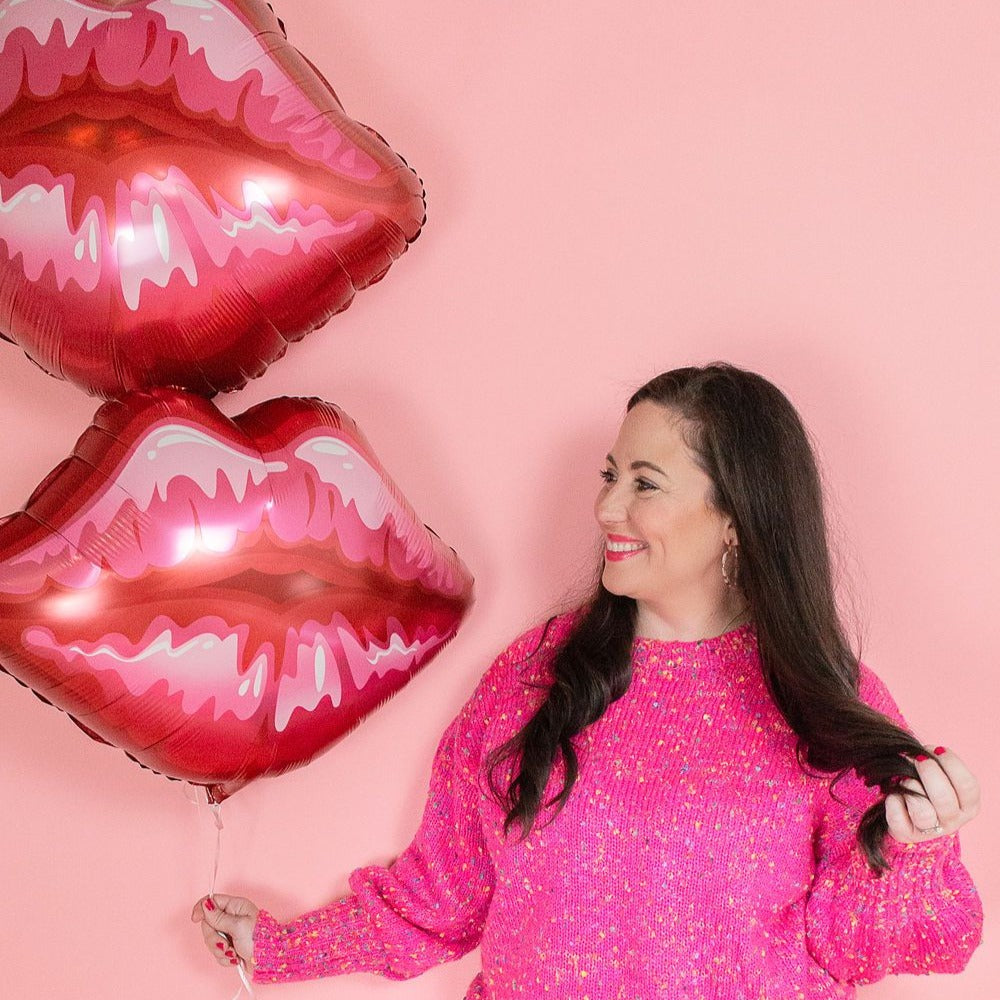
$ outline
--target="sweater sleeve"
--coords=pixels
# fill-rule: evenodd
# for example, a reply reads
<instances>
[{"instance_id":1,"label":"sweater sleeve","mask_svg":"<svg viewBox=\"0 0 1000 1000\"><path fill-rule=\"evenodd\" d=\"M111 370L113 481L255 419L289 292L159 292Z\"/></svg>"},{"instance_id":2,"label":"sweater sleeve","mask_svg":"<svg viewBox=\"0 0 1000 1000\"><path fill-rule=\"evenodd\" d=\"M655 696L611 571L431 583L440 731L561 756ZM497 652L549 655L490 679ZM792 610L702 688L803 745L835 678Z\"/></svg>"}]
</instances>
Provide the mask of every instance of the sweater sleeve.
<instances>
[{"instance_id":1,"label":"sweater sleeve","mask_svg":"<svg viewBox=\"0 0 1000 1000\"><path fill-rule=\"evenodd\" d=\"M268 911L261 910L254 932L255 982L280 982L365 971L398 980L414 977L435 965L462 957L479 943L494 887L494 871L484 838L478 806L479 757L488 719L484 719L481 704L495 678L502 656L481 679L476 691L444 733L433 760L429 791L420 826L410 846L388 867L373 865L355 870L349 880L351 895L282 925Z\"/></svg>"},{"instance_id":2,"label":"sweater sleeve","mask_svg":"<svg viewBox=\"0 0 1000 1000\"><path fill-rule=\"evenodd\" d=\"M891 973L961 972L982 937L982 906L970 876L961 861L958 834L948 835L917 844L904 844L887 835L883 850L892 868L879 877L869 868L855 836L861 815L880 795L852 772L835 785L834 792L843 804L824 791L816 834L817 870L806 905L807 944L813 957L836 979L855 984L872 983ZM860 698L898 724L909 729L880 679L862 664Z\"/></svg>"}]
</instances>

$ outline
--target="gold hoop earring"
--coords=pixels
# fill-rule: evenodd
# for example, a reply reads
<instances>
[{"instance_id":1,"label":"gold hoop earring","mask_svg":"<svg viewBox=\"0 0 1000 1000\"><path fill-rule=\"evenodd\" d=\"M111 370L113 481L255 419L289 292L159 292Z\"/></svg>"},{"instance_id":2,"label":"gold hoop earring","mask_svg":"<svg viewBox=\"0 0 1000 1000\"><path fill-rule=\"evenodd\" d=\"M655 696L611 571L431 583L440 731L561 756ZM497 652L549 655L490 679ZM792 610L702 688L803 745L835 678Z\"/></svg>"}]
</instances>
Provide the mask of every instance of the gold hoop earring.
<instances>
[{"instance_id":1,"label":"gold hoop earring","mask_svg":"<svg viewBox=\"0 0 1000 1000\"><path fill-rule=\"evenodd\" d=\"M738 571L738 546L727 544L722 556L721 564L722 576L727 589L736 586ZM731 565L727 565L727 557L731 557Z\"/></svg>"}]
</instances>

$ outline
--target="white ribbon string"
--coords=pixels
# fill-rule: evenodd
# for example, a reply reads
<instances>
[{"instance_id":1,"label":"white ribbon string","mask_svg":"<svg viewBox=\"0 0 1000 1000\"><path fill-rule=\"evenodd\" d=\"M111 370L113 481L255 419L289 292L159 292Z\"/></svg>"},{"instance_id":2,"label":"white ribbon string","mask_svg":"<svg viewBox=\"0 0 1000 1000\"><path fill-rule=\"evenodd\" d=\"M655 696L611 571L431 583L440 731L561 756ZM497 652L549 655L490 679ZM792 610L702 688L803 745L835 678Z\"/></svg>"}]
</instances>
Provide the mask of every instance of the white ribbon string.
<instances>
[{"instance_id":1,"label":"white ribbon string","mask_svg":"<svg viewBox=\"0 0 1000 1000\"><path fill-rule=\"evenodd\" d=\"M214 896L216 888L221 856L223 823L222 819L220 803L208 803L213 816L216 829L216 844L214 860L210 885L209 895Z\"/></svg>"},{"instance_id":2,"label":"white ribbon string","mask_svg":"<svg viewBox=\"0 0 1000 1000\"><path fill-rule=\"evenodd\" d=\"M222 850L222 832L224 828L220 803L209 802L206 788L203 800L195 790L195 799L188 798L195 806L208 805L211 811L216 831L214 859L208 896L214 897L220 866ZM255 995L246 968L243 958L237 954L238 963L235 967L241 982L241 986L231 1000L238 1000L245 992L249 1000L253 1000ZM219 935L226 943L228 948L233 946L233 941L228 935L217 931Z\"/></svg>"}]
</instances>

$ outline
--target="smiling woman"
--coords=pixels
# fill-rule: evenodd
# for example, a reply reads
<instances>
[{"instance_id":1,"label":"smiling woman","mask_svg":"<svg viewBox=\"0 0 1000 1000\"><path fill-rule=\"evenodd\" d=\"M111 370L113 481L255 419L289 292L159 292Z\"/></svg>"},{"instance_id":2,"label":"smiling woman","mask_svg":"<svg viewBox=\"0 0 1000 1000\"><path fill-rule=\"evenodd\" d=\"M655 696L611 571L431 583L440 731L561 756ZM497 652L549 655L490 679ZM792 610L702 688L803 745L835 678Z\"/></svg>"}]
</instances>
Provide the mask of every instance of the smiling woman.
<instances>
[{"instance_id":1,"label":"smiling woman","mask_svg":"<svg viewBox=\"0 0 1000 1000\"><path fill-rule=\"evenodd\" d=\"M241 387L298 339L349 304L355 292L380 278L420 231L424 213L422 186L414 173L372 131L348 118L328 83L284 39L274 14L258 0L136 0L112 4L74 0L0 1L0 314L5 325L0 334L18 343L39 366L103 396L157 384L173 384L208 393Z\"/></svg>"},{"instance_id":2,"label":"smiling woman","mask_svg":"<svg viewBox=\"0 0 1000 1000\"><path fill-rule=\"evenodd\" d=\"M845 1000L856 986L895 972L960 971L980 941L983 910L960 856L956 831L978 812L978 784L954 751L939 746L931 753L910 733L884 685L846 646L833 598L819 478L803 425L783 393L759 376L724 364L667 372L636 392L608 458L595 511L606 540L601 578L588 603L522 635L497 658L440 742L421 826L409 847L391 865L360 868L350 876L350 895L285 924L241 896L200 899L191 913L218 962L251 964L259 981L283 981L366 970L402 980L481 945L483 966L466 1000L663 998L667 1000Z\"/></svg>"}]
</instances>

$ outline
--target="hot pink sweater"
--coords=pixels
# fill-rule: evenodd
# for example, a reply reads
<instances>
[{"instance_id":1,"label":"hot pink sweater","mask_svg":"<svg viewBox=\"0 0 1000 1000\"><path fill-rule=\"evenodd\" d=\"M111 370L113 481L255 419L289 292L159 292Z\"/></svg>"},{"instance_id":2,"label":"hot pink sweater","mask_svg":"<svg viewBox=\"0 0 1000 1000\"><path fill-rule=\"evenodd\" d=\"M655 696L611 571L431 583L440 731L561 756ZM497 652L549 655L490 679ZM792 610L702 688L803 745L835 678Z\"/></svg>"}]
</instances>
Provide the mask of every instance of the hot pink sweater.
<instances>
[{"instance_id":1,"label":"hot pink sweater","mask_svg":"<svg viewBox=\"0 0 1000 1000\"><path fill-rule=\"evenodd\" d=\"M496 660L444 735L435 756L425 812L413 842L392 865L363 867L350 876L352 895L284 925L262 910L255 931L256 982L272 982L362 971L402 980L481 946L482 970L467 991L466 1000L524 998L555 1000L811 1000L854 996L854 984L874 982L888 973L962 970L981 937L981 904L951 835L913 846L886 839L892 870L879 879L869 871L854 839L858 818L876 794L852 774L836 786L842 805L829 795L829 779L806 776L796 763L793 735L765 690L753 629L748 626L702 642L634 641L632 682L626 694L576 739L582 772L562 813L523 841L502 835L503 813L480 779L485 752L519 730L543 698L552 651L571 624L568 615L556 620L537 656L530 657L542 633L537 629L521 637ZM863 700L898 721L899 711L875 674L862 667ZM554 774L546 798L561 787Z\"/></svg>"}]
</instances>

